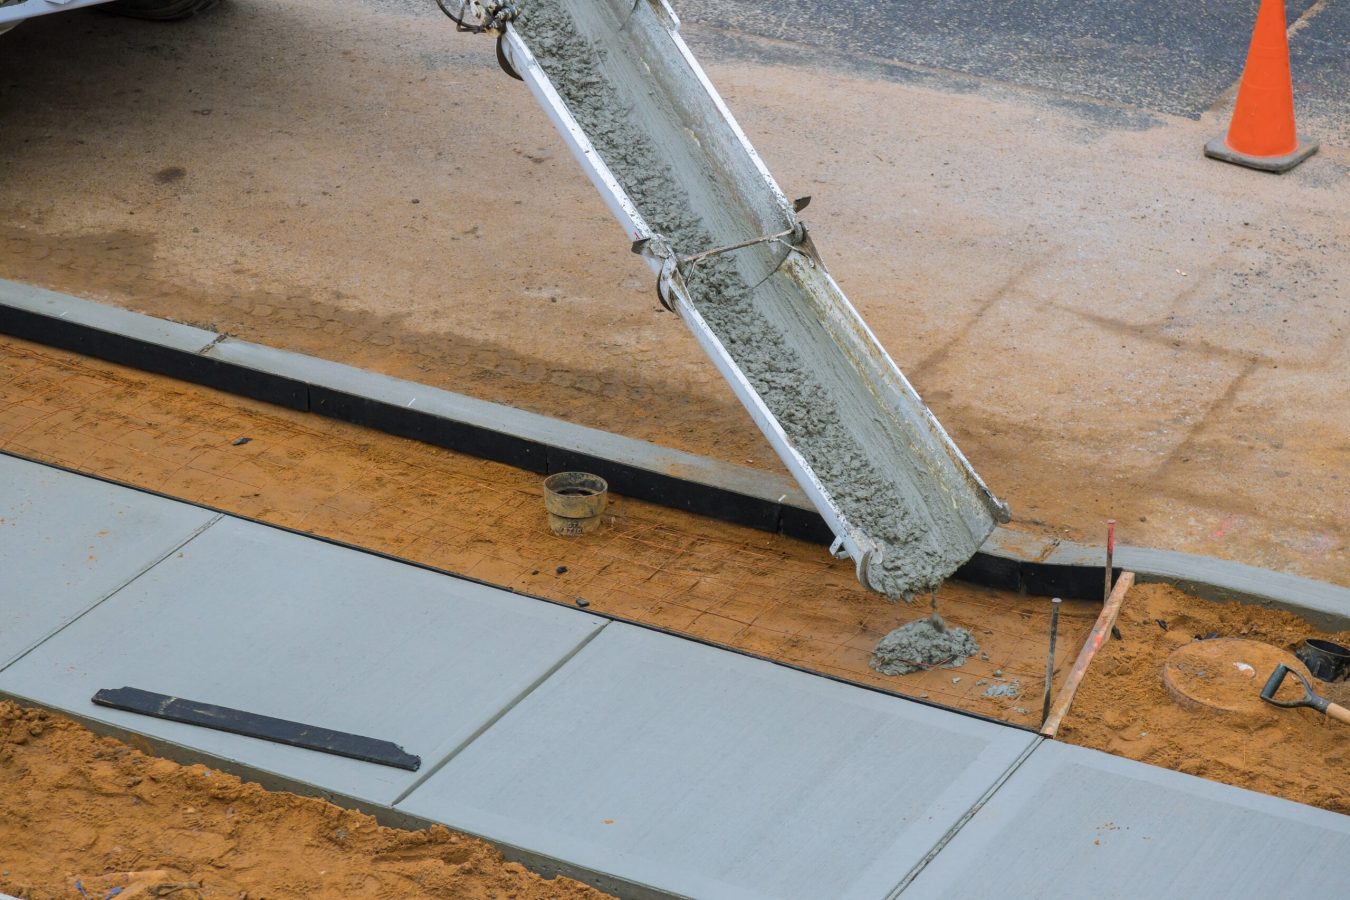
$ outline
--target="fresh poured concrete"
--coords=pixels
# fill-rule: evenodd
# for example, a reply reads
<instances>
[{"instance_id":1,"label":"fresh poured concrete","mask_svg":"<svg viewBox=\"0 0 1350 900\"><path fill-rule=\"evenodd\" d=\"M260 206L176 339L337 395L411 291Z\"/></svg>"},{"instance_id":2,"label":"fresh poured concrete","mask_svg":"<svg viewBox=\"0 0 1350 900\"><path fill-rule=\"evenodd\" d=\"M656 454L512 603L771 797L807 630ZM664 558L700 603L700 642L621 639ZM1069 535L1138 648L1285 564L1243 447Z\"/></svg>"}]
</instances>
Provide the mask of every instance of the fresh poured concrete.
<instances>
[{"instance_id":1,"label":"fresh poured concrete","mask_svg":"<svg viewBox=\"0 0 1350 900\"><path fill-rule=\"evenodd\" d=\"M241 762L253 768L387 805L550 672L604 623L595 617L237 519L225 518L0 676L1 691ZM90 705L89 698L99 689L124 685L392 741L423 759L421 772L410 772ZM67 515L79 516L84 504L68 505ZM74 479L99 490L107 487L85 479ZM135 491L113 488L135 499Z\"/></svg>"},{"instance_id":2,"label":"fresh poured concrete","mask_svg":"<svg viewBox=\"0 0 1350 900\"><path fill-rule=\"evenodd\" d=\"M885 896L1036 740L1034 735L863 690L616 622L398 807L489 837L692 897L860 898Z\"/></svg>"},{"instance_id":3,"label":"fresh poured concrete","mask_svg":"<svg viewBox=\"0 0 1350 900\"><path fill-rule=\"evenodd\" d=\"M210 511L121 488L0 454L0 669L59 628L70 622L164 558L215 517Z\"/></svg>"},{"instance_id":4,"label":"fresh poured concrete","mask_svg":"<svg viewBox=\"0 0 1350 900\"><path fill-rule=\"evenodd\" d=\"M513 23L575 121L659 243L667 243L678 258L705 257L680 270L693 310L681 310L720 370L737 389L758 424L828 519L838 515L849 538L871 544L866 550L850 547L864 584L894 600L932 591L972 556L1005 513L881 349L824 268L764 236L789 234L798 222L719 102L714 103L672 39L664 12L643 4L532 0ZM711 251L757 240L729 255Z\"/></svg>"}]
</instances>

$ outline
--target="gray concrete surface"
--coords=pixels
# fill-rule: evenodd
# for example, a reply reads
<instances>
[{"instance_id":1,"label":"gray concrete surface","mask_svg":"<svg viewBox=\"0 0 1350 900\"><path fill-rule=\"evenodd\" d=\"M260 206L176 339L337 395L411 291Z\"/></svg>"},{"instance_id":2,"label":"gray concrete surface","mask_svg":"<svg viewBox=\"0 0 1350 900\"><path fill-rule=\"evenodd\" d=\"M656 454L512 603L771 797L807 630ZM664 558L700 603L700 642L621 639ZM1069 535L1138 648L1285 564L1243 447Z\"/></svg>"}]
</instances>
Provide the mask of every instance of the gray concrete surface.
<instances>
[{"instance_id":1,"label":"gray concrete surface","mask_svg":"<svg viewBox=\"0 0 1350 900\"><path fill-rule=\"evenodd\" d=\"M1261 900L1274 897L1315 897L1338 893L1350 880L1350 818L1341 815L1049 740L1038 747L1012 777L900 895L907 899L990 897L1084 898L1199 897ZM1344 777L1344 770L1332 767L1327 777Z\"/></svg>"},{"instance_id":2,"label":"gray concrete surface","mask_svg":"<svg viewBox=\"0 0 1350 900\"><path fill-rule=\"evenodd\" d=\"M155 498L0 454L0 668L87 611L170 554L216 517L214 513L197 507Z\"/></svg>"},{"instance_id":3,"label":"gray concrete surface","mask_svg":"<svg viewBox=\"0 0 1350 900\"><path fill-rule=\"evenodd\" d=\"M1350 818L1102 754L665 635L396 563L299 535L223 517L106 600L0 673L0 696L35 702L179 760L219 766L270 786L326 795L407 827L439 822L486 837L532 868L584 878L628 897L783 897L990 896L1311 896L1350 877ZM427 762L416 781L382 767L94 707L88 700L96 688L126 683L396 740ZM68 553L84 551L75 509L180 510L177 502L0 456L0 485L19 485L32 502L23 520ZM111 542L104 555L141 564L138 545ZM12 602L39 609L48 598L28 592Z\"/></svg>"},{"instance_id":4,"label":"gray concrete surface","mask_svg":"<svg viewBox=\"0 0 1350 900\"><path fill-rule=\"evenodd\" d=\"M882 696L730 653L615 623L398 807L505 841L693 897L859 898L884 896L1007 771L1036 738L1016 730Z\"/></svg>"},{"instance_id":5,"label":"gray concrete surface","mask_svg":"<svg viewBox=\"0 0 1350 900\"><path fill-rule=\"evenodd\" d=\"M391 803L532 687L604 624L595 617L229 517L221 520L31 654L0 673L0 690L48 706L82 711L85 715L246 762L249 766L378 803ZM414 773L89 705L89 698L100 688L124 685L392 741L423 759L423 769ZM88 494L110 490L160 507L177 504L68 475ZM73 496L38 499L72 518L85 509Z\"/></svg>"}]
</instances>

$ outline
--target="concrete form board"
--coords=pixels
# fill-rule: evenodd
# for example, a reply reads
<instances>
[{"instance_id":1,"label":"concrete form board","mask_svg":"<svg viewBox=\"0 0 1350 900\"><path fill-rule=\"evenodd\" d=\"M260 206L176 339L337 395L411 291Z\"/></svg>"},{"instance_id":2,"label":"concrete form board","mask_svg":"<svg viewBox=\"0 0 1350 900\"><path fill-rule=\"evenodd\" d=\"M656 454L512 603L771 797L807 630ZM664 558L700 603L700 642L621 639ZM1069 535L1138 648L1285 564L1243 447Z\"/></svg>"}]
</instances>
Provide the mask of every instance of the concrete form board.
<instances>
[{"instance_id":1,"label":"concrete form board","mask_svg":"<svg viewBox=\"0 0 1350 900\"><path fill-rule=\"evenodd\" d=\"M1117 565L1142 573L1141 581L1162 581L1215 600L1236 600L1274 606L1298 613L1323 630L1336 631L1350 627L1350 588L1251 566L1241 563L1179 552L1137 547L1118 547Z\"/></svg>"},{"instance_id":2,"label":"concrete form board","mask_svg":"<svg viewBox=\"0 0 1350 900\"><path fill-rule=\"evenodd\" d=\"M215 517L208 510L136 492L8 456L0 457L0 668L95 605L175 549Z\"/></svg>"},{"instance_id":3,"label":"concrete form board","mask_svg":"<svg viewBox=\"0 0 1350 900\"><path fill-rule=\"evenodd\" d=\"M902 898L1036 897L1053 898L1221 897L1225 898L1314 897L1340 893L1350 881L1350 817L1062 743L1048 741L1042 744L901 893Z\"/></svg>"},{"instance_id":4,"label":"concrete form board","mask_svg":"<svg viewBox=\"0 0 1350 900\"><path fill-rule=\"evenodd\" d=\"M1350 627L1350 588L1236 562L1188 553L1117 544L1113 561L1116 569L1136 572L1140 582L1165 582L1212 600L1263 604L1295 612L1323 630L1335 631ZM1105 561L1105 548L1064 541L999 527L983 545L982 551L990 556L1022 561L1026 564L1064 571L1094 569L1099 582Z\"/></svg>"},{"instance_id":5,"label":"concrete form board","mask_svg":"<svg viewBox=\"0 0 1350 900\"><path fill-rule=\"evenodd\" d=\"M217 338L214 332L89 301L17 282L0 279L0 305L60 320L87 328L119 335L139 341L189 353L198 353Z\"/></svg>"},{"instance_id":6,"label":"concrete form board","mask_svg":"<svg viewBox=\"0 0 1350 900\"><path fill-rule=\"evenodd\" d=\"M11 282L0 282L0 332L108 361L217 388L248 397L297 409L308 409L304 385L273 376L220 363L202 352L220 336L212 332Z\"/></svg>"},{"instance_id":7,"label":"concrete form board","mask_svg":"<svg viewBox=\"0 0 1350 900\"><path fill-rule=\"evenodd\" d=\"M703 897L883 897L1008 770L1036 737L616 622L405 800L399 810L680 895Z\"/></svg>"},{"instance_id":8,"label":"concrete form board","mask_svg":"<svg viewBox=\"0 0 1350 900\"><path fill-rule=\"evenodd\" d=\"M790 478L717 461L335 363L241 341L223 340L199 354L195 343L204 335L214 341L216 335L146 316L11 282L0 281L0 330L259 399L425 440L542 473L584 466L610 477L618 493L824 544L834 536ZM1253 602L1295 611L1318 627L1334 631L1350 626L1350 588L1197 555L1118 545L1116 565L1134 570L1142 581L1165 581L1211 599ZM1094 597L1103 548L1043 538L999 527L956 577L999 588L1075 598ZM79 334L53 333L51 327L16 321L15 314L83 329ZM390 410L433 409L428 415L388 421ZM499 434L501 440L484 442L464 435L465 430ZM454 433L452 441L438 440L435 432ZM100 329L122 328L126 335Z\"/></svg>"},{"instance_id":9,"label":"concrete form board","mask_svg":"<svg viewBox=\"0 0 1350 900\"><path fill-rule=\"evenodd\" d=\"M545 676L605 623L596 617L228 517L2 674L0 689L49 707L66 709L360 799L388 805ZM422 771L414 773L94 706L89 701L96 689L126 685L392 741L423 758Z\"/></svg>"},{"instance_id":10,"label":"concrete form board","mask_svg":"<svg viewBox=\"0 0 1350 900\"><path fill-rule=\"evenodd\" d=\"M240 366L279 375L351 397L357 397L520 438L531 443L636 466L654 472L672 474L689 480L712 476L720 486L740 494L776 502L784 498L805 503L805 497L790 481L753 469L715 461L695 454L652 445L646 442L420 384L313 357L242 341L225 340L211 348L210 357Z\"/></svg>"}]
</instances>

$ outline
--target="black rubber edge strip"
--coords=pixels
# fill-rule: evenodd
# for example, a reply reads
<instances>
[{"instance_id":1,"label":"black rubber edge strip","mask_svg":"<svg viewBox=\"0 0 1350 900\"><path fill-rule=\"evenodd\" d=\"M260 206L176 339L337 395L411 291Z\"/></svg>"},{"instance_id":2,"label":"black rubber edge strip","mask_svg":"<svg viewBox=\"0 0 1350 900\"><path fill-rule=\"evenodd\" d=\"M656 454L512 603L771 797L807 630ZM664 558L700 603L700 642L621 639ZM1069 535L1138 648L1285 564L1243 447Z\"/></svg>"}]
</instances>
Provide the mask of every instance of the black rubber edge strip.
<instances>
[{"instance_id":1,"label":"black rubber edge strip","mask_svg":"<svg viewBox=\"0 0 1350 900\"><path fill-rule=\"evenodd\" d=\"M98 690L91 700L97 705L352 759L416 772L422 766L420 757L408 753L392 742L234 709L125 686L121 688Z\"/></svg>"},{"instance_id":2,"label":"black rubber edge strip","mask_svg":"<svg viewBox=\"0 0 1350 900\"><path fill-rule=\"evenodd\" d=\"M317 384L309 383L309 410L320 415L512 466L540 474L548 474L548 447L508 433L438 416L434 414L336 390Z\"/></svg>"},{"instance_id":3,"label":"black rubber edge strip","mask_svg":"<svg viewBox=\"0 0 1350 900\"><path fill-rule=\"evenodd\" d=\"M831 543L833 534L817 511L619 460L594 457L566 447L377 400L259 368L250 367L80 322L77 317L49 315L4 303L0 289L0 332L297 410L308 411L542 474L581 468L606 478L617 494L818 544ZM1233 563L1233 574L1218 580L1189 569L1222 567L1223 561L1118 545L1116 560L1139 574L1139 582L1164 582L1208 599L1252 603L1292 610L1323 629L1335 631L1350 625L1350 591L1300 578L1294 586L1279 584L1281 574ZM1023 557L1006 541L994 541L994 552L982 549L955 573L955 579L994 588L1068 599L1102 599L1104 570L1084 558L1092 548L1053 541L1068 559L1047 562L1045 552L1034 558ZM1166 554L1170 559L1157 570L1127 561L1134 548L1142 558ZM1304 595L1311 584L1332 595L1313 601ZM99 304L62 294L73 306ZM1262 575L1271 575L1270 584L1245 584ZM118 310L147 322L163 321L154 317ZM563 431L570 423L557 421Z\"/></svg>"},{"instance_id":4,"label":"black rubber edge strip","mask_svg":"<svg viewBox=\"0 0 1350 900\"><path fill-rule=\"evenodd\" d=\"M114 332L0 303L0 332L21 338L297 410L306 411L541 474L581 469L602 476L616 494L822 545L833 541L834 535L818 512L622 462L591 456L577 451L373 399ZM1097 578L1041 575L1042 566L980 552L955 574L956 579L1040 595L1045 584L1063 584L1058 595L1070 599L1090 599L1102 593Z\"/></svg>"},{"instance_id":5,"label":"black rubber edge strip","mask_svg":"<svg viewBox=\"0 0 1350 900\"><path fill-rule=\"evenodd\" d=\"M155 343L133 336L103 330L78 322L23 309L0 303L0 332L24 339L150 372L167 376L301 411L309 410L308 385L280 375L241 367L195 352Z\"/></svg>"}]
</instances>

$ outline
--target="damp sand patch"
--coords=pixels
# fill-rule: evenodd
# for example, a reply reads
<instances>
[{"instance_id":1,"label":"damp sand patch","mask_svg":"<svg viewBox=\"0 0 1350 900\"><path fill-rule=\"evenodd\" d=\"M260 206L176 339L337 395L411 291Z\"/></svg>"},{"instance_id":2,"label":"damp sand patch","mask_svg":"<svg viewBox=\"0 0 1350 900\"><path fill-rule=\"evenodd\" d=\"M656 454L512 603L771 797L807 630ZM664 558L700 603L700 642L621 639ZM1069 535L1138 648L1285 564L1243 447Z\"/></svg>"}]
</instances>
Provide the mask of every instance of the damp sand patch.
<instances>
[{"instance_id":1,"label":"damp sand patch","mask_svg":"<svg viewBox=\"0 0 1350 900\"><path fill-rule=\"evenodd\" d=\"M964 665L967 658L979 654L980 648L968 630L960 627L951 627L939 616L935 614L926 618L913 621L890 632L879 641L870 658L870 667L883 675L903 675L935 668L956 668Z\"/></svg>"}]
</instances>

